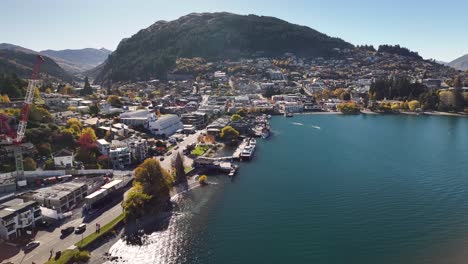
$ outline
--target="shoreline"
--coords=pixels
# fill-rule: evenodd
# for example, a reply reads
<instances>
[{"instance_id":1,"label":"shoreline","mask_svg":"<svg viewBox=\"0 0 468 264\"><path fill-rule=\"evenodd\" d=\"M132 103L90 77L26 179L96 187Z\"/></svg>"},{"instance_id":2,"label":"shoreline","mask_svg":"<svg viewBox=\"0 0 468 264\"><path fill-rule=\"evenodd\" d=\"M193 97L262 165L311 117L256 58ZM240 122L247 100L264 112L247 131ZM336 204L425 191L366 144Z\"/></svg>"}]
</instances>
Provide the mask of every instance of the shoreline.
<instances>
[{"instance_id":1,"label":"shoreline","mask_svg":"<svg viewBox=\"0 0 468 264\"><path fill-rule=\"evenodd\" d=\"M293 113L296 115L350 115L357 115L361 114L368 115L398 115L403 114L401 115L428 116L440 116L459 117L463 117L467 118L468 114L455 113L447 112L434 111L432 112L424 112L418 113L414 112L410 112L404 111L406 112L390 113L383 113L375 112L368 110L362 110L358 113L354 114L347 114L340 112L309 112Z\"/></svg>"}]
</instances>

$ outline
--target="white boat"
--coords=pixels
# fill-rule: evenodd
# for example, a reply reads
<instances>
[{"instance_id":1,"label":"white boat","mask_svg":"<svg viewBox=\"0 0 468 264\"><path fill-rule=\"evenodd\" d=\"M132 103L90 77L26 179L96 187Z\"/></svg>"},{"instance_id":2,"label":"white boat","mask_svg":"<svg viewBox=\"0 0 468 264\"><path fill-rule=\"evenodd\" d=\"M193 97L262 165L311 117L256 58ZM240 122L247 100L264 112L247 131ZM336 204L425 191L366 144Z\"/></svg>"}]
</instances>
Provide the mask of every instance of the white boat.
<instances>
[{"instance_id":1,"label":"white boat","mask_svg":"<svg viewBox=\"0 0 468 264\"><path fill-rule=\"evenodd\" d=\"M245 147L242 151L240 155L241 158L245 160L249 160L253 157L254 149L255 151L255 146L251 146L249 145Z\"/></svg>"},{"instance_id":2,"label":"white boat","mask_svg":"<svg viewBox=\"0 0 468 264\"><path fill-rule=\"evenodd\" d=\"M251 146L254 146L255 147L257 142L256 141L254 138L251 138L249 142L250 147Z\"/></svg>"}]
</instances>

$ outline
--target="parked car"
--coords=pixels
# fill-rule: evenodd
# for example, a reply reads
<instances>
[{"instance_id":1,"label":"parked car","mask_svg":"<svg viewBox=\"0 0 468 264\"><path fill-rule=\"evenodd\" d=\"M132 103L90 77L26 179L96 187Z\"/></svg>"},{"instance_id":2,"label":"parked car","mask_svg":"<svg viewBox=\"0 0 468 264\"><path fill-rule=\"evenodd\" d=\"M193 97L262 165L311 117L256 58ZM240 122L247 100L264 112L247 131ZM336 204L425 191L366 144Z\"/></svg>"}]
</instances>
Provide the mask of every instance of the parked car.
<instances>
[{"instance_id":1,"label":"parked car","mask_svg":"<svg viewBox=\"0 0 468 264\"><path fill-rule=\"evenodd\" d=\"M74 232L75 228L73 226L69 226L69 227L62 229L61 228L61 232L62 236L66 236Z\"/></svg>"},{"instance_id":2,"label":"parked car","mask_svg":"<svg viewBox=\"0 0 468 264\"><path fill-rule=\"evenodd\" d=\"M86 229L86 224L80 224L75 230L75 234L79 234L84 232Z\"/></svg>"},{"instance_id":3,"label":"parked car","mask_svg":"<svg viewBox=\"0 0 468 264\"><path fill-rule=\"evenodd\" d=\"M176 150L180 149L179 148L179 146L177 146L173 149Z\"/></svg>"},{"instance_id":4,"label":"parked car","mask_svg":"<svg viewBox=\"0 0 468 264\"><path fill-rule=\"evenodd\" d=\"M33 241L31 242L30 242L24 246L24 250L27 251L31 250L39 246L40 245L40 241Z\"/></svg>"},{"instance_id":5,"label":"parked car","mask_svg":"<svg viewBox=\"0 0 468 264\"><path fill-rule=\"evenodd\" d=\"M166 156L170 156L172 153L172 151L168 151L166 154Z\"/></svg>"},{"instance_id":6,"label":"parked car","mask_svg":"<svg viewBox=\"0 0 468 264\"><path fill-rule=\"evenodd\" d=\"M164 157L160 157L159 161L160 159L160 161L164 161Z\"/></svg>"}]
</instances>

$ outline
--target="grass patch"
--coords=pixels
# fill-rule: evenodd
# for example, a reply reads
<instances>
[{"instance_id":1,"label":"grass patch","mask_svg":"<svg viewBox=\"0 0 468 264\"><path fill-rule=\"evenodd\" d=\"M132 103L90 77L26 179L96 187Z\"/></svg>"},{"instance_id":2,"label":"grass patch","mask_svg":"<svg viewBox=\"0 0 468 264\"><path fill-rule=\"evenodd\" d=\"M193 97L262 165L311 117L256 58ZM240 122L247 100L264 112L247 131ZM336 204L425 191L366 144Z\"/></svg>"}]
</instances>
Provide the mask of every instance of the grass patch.
<instances>
[{"instance_id":1,"label":"grass patch","mask_svg":"<svg viewBox=\"0 0 468 264\"><path fill-rule=\"evenodd\" d=\"M194 168L190 166L185 166L184 169L185 174L187 174L194 170Z\"/></svg>"},{"instance_id":2,"label":"grass patch","mask_svg":"<svg viewBox=\"0 0 468 264\"><path fill-rule=\"evenodd\" d=\"M44 264L65 264L79 262L86 262L88 261L90 257L90 253L87 251L80 251L79 249L75 249L73 250L66 250L62 251L61 257L57 259L56 260L54 255L49 261L48 261Z\"/></svg>"},{"instance_id":3,"label":"grass patch","mask_svg":"<svg viewBox=\"0 0 468 264\"><path fill-rule=\"evenodd\" d=\"M205 145L197 145L193 151L191 153L192 155L199 156L203 155L210 147L211 146Z\"/></svg>"},{"instance_id":4,"label":"grass patch","mask_svg":"<svg viewBox=\"0 0 468 264\"><path fill-rule=\"evenodd\" d=\"M75 245L81 249L85 248L98 239L103 236L107 234L114 229L115 226L121 222L124 218L124 214L122 213L116 218L110 222L105 225L101 227L101 232L97 233L95 232L91 234L75 244Z\"/></svg>"}]
</instances>

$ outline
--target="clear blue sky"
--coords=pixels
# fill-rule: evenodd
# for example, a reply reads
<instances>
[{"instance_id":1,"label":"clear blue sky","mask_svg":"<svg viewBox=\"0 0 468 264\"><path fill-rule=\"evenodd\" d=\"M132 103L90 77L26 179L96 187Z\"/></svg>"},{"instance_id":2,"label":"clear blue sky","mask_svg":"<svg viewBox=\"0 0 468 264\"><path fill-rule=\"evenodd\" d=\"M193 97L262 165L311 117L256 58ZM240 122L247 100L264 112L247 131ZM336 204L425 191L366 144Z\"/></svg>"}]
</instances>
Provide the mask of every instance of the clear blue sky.
<instances>
[{"instance_id":1,"label":"clear blue sky","mask_svg":"<svg viewBox=\"0 0 468 264\"><path fill-rule=\"evenodd\" d=\"M450 61L460 56L468 53L468 1L464 0L334 0L234 0L230 1L214 0L108 0L0 0L0 42L12 43L36 50L92 47L97 48L103 47L114 50L122 38L129 37L141 29L147 27L158 20L172 20L192 12L205 12L226 11L241 14L252 14L274 16L294 23L308 26L331 36L339 37L353 44L399 44L419 52L423 57L446 61Z\"/></svg>"}]
</instances>

